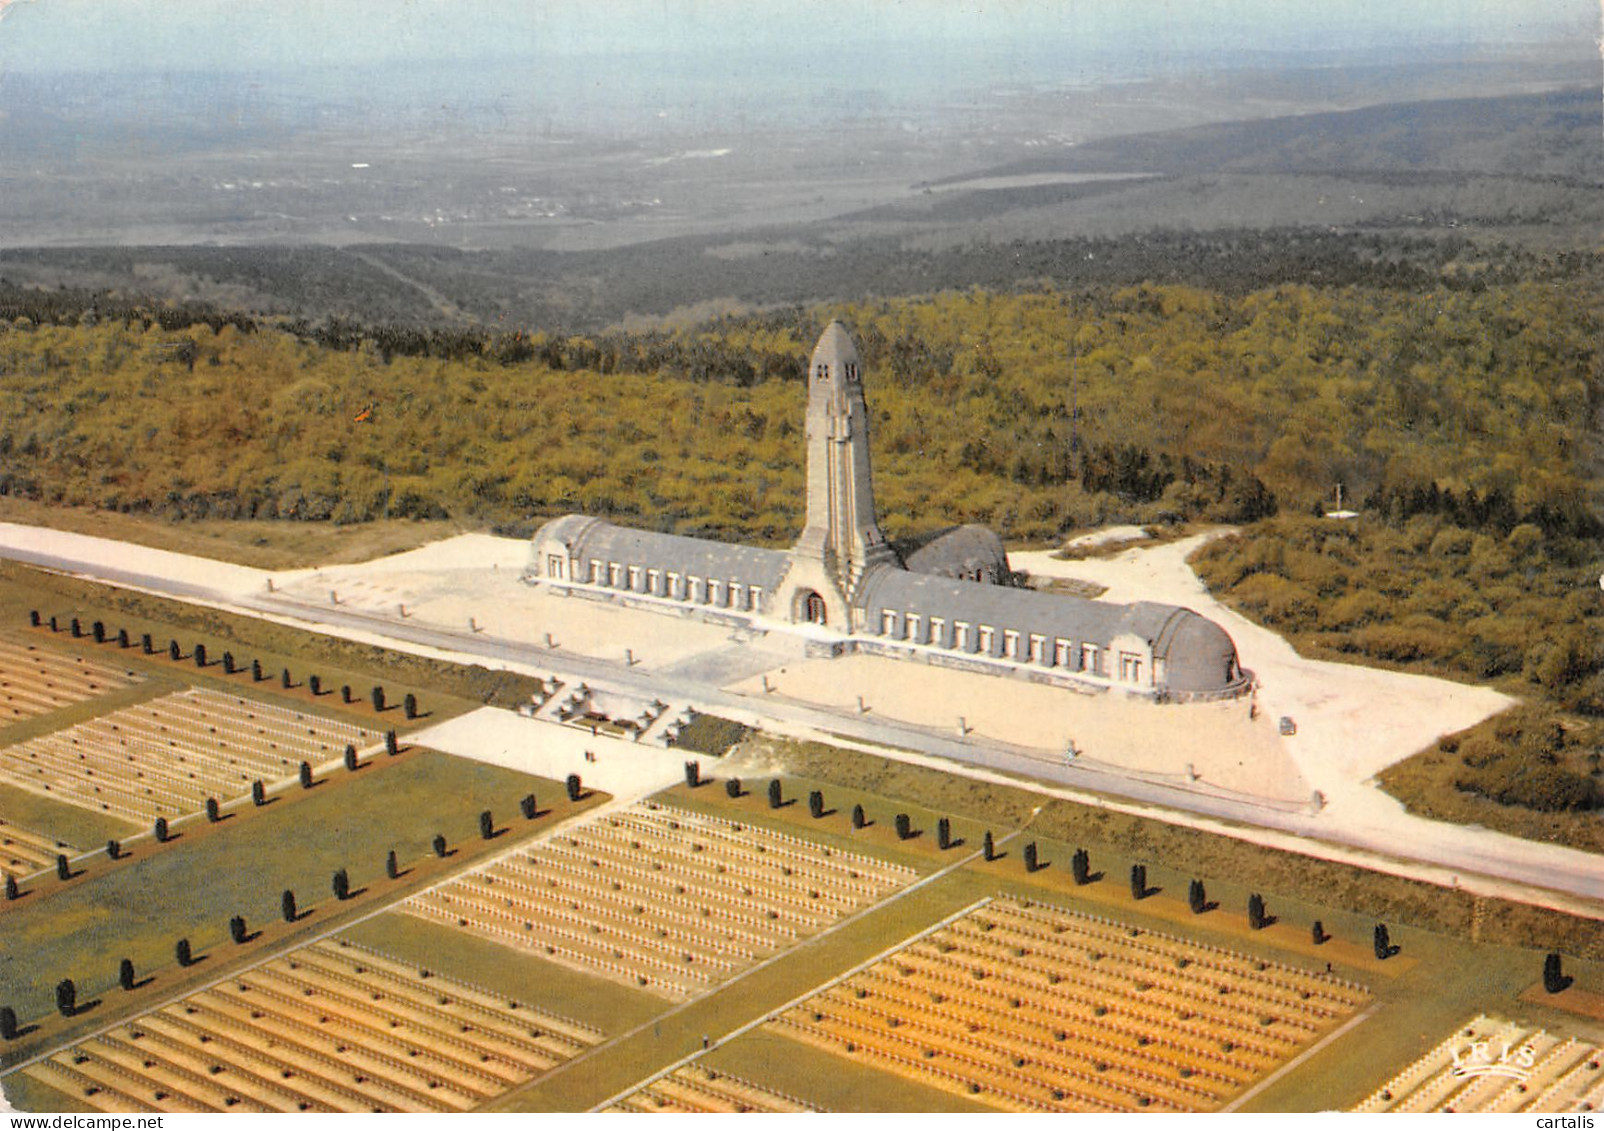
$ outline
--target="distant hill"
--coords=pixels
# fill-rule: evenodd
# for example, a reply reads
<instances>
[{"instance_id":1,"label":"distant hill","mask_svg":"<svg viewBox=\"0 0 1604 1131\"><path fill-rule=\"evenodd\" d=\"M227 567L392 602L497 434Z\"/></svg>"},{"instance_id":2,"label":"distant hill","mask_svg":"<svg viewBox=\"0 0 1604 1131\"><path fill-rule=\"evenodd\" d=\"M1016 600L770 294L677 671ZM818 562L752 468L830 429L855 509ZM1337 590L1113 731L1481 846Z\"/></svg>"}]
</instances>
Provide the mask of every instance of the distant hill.
<instances>
[{"instance_id":1,"label":"distant hill","mask_svg":"<svg viewBox=\"0 0 1604 1131\"><path fill-rule=\"evenodd\" d=\"M407 242L323 246L6 248L0 251L0 282L54 288L59 285L323 320L333 314L373 322L586 331L637 320L760 306L918 294L977 286L1005 289L1048 279L1063 286L1180 282L1232 292L1287 283L1416 287L1501 270L1571 277L1581 260L1553 258L1578 251L1595 273L1604 213L1601 109L1596 92L1569 89L1548 94L1408 103L1119 137L975 172L886 203L826 219L772 223L582 251L521 248L475 251Z\"/></svg>"},{"instance_id":2,"label":"distant hill","mask_svg":"<svg viewBox=\"0 0 1604 1131\"><path fill-rule=\"evenodd\" d=\"M1217 124L1099 140L934 184L956 184L969 179L1054 173L1144 173L1149 174L1423 172L1488 173L1604 181L1604 112L1597 89L1577 88L1533 95L1386 104L1356 110Z\"/></svg>"}]
</instances>

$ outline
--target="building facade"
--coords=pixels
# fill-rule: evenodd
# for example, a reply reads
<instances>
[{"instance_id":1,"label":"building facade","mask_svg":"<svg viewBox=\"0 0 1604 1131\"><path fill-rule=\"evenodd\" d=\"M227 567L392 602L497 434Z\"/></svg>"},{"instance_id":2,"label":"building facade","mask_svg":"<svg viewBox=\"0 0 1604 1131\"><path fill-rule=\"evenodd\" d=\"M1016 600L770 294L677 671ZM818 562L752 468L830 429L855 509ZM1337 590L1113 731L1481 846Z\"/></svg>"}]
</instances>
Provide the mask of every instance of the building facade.
<instances>
[{"instance_id":1,"label":"building facade","mask_svg":"<svg viewBox=\"0 0 1604 1131\"><path fill-rule=\"evenodd\" d=\"M961 526L930 539L904 560L879 528L870 469L868 419L858 354L845 326L833 321L821 335L808 366L806 523L789 552L629 529L592 517L570 515L548 522L534 534L528 579L558 591L763 629L790 629L805 634L815 655L866 652L1030 678L1087 690L1115 690L1173 702L1246 695L1253 678L1239 663L1233 640L1219 625L1186 608L1145 602L1123 605L1016 588L1000 538L984 527Z\"/></svg>"}]
</instances>

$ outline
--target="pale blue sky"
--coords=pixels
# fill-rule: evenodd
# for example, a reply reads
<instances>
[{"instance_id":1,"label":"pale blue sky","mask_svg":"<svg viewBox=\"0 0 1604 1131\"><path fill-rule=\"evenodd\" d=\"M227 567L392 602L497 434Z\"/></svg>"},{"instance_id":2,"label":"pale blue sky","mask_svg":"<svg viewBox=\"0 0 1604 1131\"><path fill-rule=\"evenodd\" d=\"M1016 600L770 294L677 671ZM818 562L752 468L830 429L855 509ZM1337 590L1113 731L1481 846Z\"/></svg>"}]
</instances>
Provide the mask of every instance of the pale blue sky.
<instances>
[{"instance_id":1,"label":"pale blue sky","mask_svg":"<svg viewBox=\"0 0 1604 1131\"><path fill-rule=\"evenodd\" d=\"M1553 39L1558 33L1589 41L1598 33L1598 0L989 0L380 0L14 0L0 20L0 67L27 71L143 68L268 70L327 64L669 50L785 52L802 43L898 44L990 42L1039 52L1044 46L1115 52L1134 45L1148 55L1231 49L1297 50L1350 49L1417 43L1497 44Z\"/></svg>"}]
</instances>

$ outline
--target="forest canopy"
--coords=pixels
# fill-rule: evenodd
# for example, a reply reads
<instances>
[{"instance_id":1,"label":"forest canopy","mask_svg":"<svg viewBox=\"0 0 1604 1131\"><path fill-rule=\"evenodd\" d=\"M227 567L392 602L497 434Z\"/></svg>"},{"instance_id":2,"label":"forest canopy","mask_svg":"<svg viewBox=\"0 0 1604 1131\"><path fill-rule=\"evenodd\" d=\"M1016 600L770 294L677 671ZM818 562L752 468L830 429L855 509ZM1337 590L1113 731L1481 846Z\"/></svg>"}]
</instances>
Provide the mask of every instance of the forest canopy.
<instances>
[{"instance_id":1,"label":"forest canopy","mask_svg":"<svg viewBox=\"0 0 1604 1131\"><path fill-rule=\"evenodd\" d=\"M1110 520L1215 519L1247 522L1282 510L1307 511L1342 482L1349 497L1403 513L1449 509L1501 530L1532 523L1545 535L1596 535L1600 324L1586 289L1527 282L1409 294L1388 288L1281 286L1234 296L1181 286L954 293L735 316L681 331L565 337L365 326L351 322L261 324L197 309L191 322L130 312L57 322L20 317L0 326L0 491L56 503L185 517L260 517L352 523L383 516L451 517L511 527L575 509L661 529L783 544L801 525L803 364L816 334L831 316L846 320L864 353L880 503L895 535L952 522L988 522L1011 540L1051 539L1072 528Z\"/></svg>"}]
</instances>

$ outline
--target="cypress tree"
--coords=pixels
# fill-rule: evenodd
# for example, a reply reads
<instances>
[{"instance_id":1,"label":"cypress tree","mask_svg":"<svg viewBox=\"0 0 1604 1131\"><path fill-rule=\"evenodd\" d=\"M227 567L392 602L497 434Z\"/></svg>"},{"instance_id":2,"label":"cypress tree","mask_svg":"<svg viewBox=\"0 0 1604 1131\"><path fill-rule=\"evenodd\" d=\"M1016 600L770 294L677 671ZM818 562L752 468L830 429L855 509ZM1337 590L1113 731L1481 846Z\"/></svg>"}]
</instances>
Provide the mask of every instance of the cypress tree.
<instances>
[{"instance_id":1,"label":"cypress tree","mask_svg":"<svg viewBox=\"0 0 1604 1131\"><path fill-rule=\"evenodd\" d=\"M437 834L434 838L432 844L433 849L438 858L446 858L448 849L447 840L443 834Z\"/></svg>"},{"instance_id":2,"label":"cypress tree","mask_svg":"<svg viewBox=\"0 0 1604 1131\"><path fill-rule=\"evenodd\" d=\"M1032 873L1038 869L1038 852L1036 842L1030 841L1023 848L1023 863L1027 873Z\"/></svg>"},{"instance_id":3,"label":"cypress tree","mask_svg":"<svg viewBox=\"0 0 1604 1131\"><path fill-rule=\"evenodd\" d=\"M73 638L81 638L82 634L81 622L78 617L73 617L70 622L70 633Z\"/></svg>"},{"instance_id":4,"label":"cypress tree","mask_svg":"<svg viewBox=\"0 0 1604 1131\"><path fill-rule=\"evenodd\" d=\"M1195 878L1190 881L1188 893L1188 903L1193 914L1202 914L1206 907L1206 894L1203 882Z\"/></svg>"},{"instance_id":5,"label":"cypress tree","mask_svg":"<svg viewBox=\"0 0 1604 1131\"><path fill-rule=\"evenodd\" d=\"M1550 952L1545 958L1543 974L1543 983L1545 991L1550 994L1557 994L1562 992L1573 983L1573 979L1563 973L1562 964L1562 956L1557 952Z\"/></svg>"},{"instance_id":6,"label":"cypress tree","mask_svg":"<svg viewBox=\"0 0 1604 1131\"><path fill-rule=\"evenodd\" d=\"M320 676L316 674L312 674L308 678L307 684L310 694L315 697L321 695L321 683Z\"/></svg>"},{"instance_id":7,"label":"cypress tree","mask_svg":"<svg viewBox=\"0 0 1604 1131\"><path fill-rule=\"evenodd\" d=\"M851 825L854 830L860 830L866 827L867 821L865 812L861 804L855 804L852 811L851 820Z\"/></svg>"},{"instance_id":8,"label":"cypress tree","mask_svg":"<svg viewBox=\"0 0 1604 1131\"><path fill-rule=\"evenodd\" d=\"M285 889L281 897L281 914L285 922L294 923L298 914L294 891Z\"/></svg>"},{"instance_id":9,"label":"cypress tree","mask_svg":"<svg viewBox=\"0 0 1604 1131\"><path fill-rule=\"evenodd\" d=\"M1318 946L1321 945L1330 938L1324 929L1322 920L1315 920L1312 925L1311 930L1311 939L1314 945Z\"/></svg>"},{"instance_id":10,"label":"cypress tree","mask_svg":"<svg viewBox=\"0 0 1604 1131\"><path fill-rule=\"evenodd\" d=\"M1144 864L1132 864L1129 880L1132 899L1140 901L1148 895L1147 880L1147 872Z\"/></svg>"},{"instance_id":11,"label":"cypress tree","mask_svg":"<svg viewBox=\"0 0 1604 1131\"><path fill-rule=\"evenodd\" d=\"M289 669L286 667L281 670L281 687L286 690L291 689L293 685L293 681Z\"/></svg>"},{"instance_id":12,"label":"cypress tree","mask_svg":"<svg viewBox=\"0 0 1604 1131\"><path fill-rule=\"evenodd\" d=\"M116 861L121 858L122 852L120 843L117 839L113 838L108 840L106 850L109 859Z\"/></svg>"},{"instance_id":13,"label":"cypress tree","mask_svg":"<svg viewBox=\"0 0 1604 1131\"><path fill-rule=\"evenodd\" d=\"M170 661L177 662L182 659L182 651L176 639L170 639L168 653Z\"/></svg>"},{"instance_id":14,"label":"cypress tree","mask_svg":"<svg viewBox=\"0 0 1604 1131\"><path fill-rule=\"evenodd\" d=\"M354 702L353 692L349 685L342 685L341 692L342 702L348 705Z\"/></svg>"},{"instance_id":15,"label":"cypress tree","mask_svg":"<svg viewBox=\"0 0 1604 1131\"><path fill-rule=\"evenodd\" d=\"M684 780L687 787L693 789L697 787L700 783L699 763L695 761L688 761L683 764L684 774Z\"/></svg>"},{"instance_id":16,"label":"cypress tree","mask_svg":"<svg viewBox=\"0 0 1604 1131\"><path fill-rule=\"evenodd\" d=\"M737 777L731 777L725 781L725 788L727 797L731 799L737 799L741 796L742 790L741 780Z\"/></svg>"},{"instance_id":17,"label":"cypress tree","mask_svg":"<svg viewBox=\"0 0 1604 1131\"><path fill-rule=\"evenodd\" d=\"M495 831L492 813L489 809L480 813L479 818L479 826L481 838L485 840L492 839Z\"/></svg>"},{"instance_id":18,"label":"cypress tree","mask_svg":"<svg viewBox=\"0 0 1604 1131\"><path fill-rule=\"evenodd\" d=\"M779 809L783 802L783 795L781 782L777 779L771 779L768 788L768 803L770 809Z\"/></svg>"},{"instance_id":19,"label":"cypress tree","mask_svg":"<svg viewBox=\"0 0 1604 1131\"><path fill-rule=\"evenodd\" d=\"M36 628L41 627L41 616L37 609L30 610L29 618L31 627Z\"/></svg>"},{"instance_id":20,"label":"cypress tree","mask_svg":"<svg viewBox=\"0 0 1604 1131\"><path fill-rule=\"evenodd\" d=\"M56 615L52 615L49 619L49 626L52 632L58 632L59 630L58 619Z\"/></svg>"},{"instance_id":21,"label":"cypress tree","mask_svg":"<svg viewBox=\"0 0 1604 1131\"><path fill-rule=\"evenodd\" d=\"M353 744L348 744L345 749L344 758L344 764L346 769L353 772L358 769L358 756L356 748Z\"/></svg>"},{"instance_id":22,"label":"cypress tree","mask_svg":"<svg viewBox=\"0 0 1604 1131\"><path fill-rule=\"evenodd\" d=\"M343 901L349 898L350 892L349 878L346 869L340 868L333 875L331 885L333 893L337 900Z\"/></svg>"},{"instance_id":23,"label":"cypress tree","mask_svg":"<svg viewBox=\"0 0 1604 1131\"><path fill-rule=\"evenodd\" d=\"M819 819L823 817L825 808L822 790L812 790L809 795L809 810L812 818Z\"/></svg>"},{"instance_id":24,"label":"cypress tree","mask_svg":"<svg viewBox=\"0 0 1604 1131\"><path fill-rule=\"evenodd\" d=\"M0 1007L0 1040L10 1041L18 1038L19 1028L17 1017L13 1008L9 1006Z\"/></svg>"},{"instance_id":25,"label":"cypress tree","mask_svg":"<svg viewBox=\"0 0 1604 1131\"><path fill-rule=\"evenodd\" d=\"M1091 880L1089 860L1089 853L1083 848L1077 848L1072 857L1072 874L1075 884L1083 886L1089 884Z\"/></svg>"},{"instance_id":26,"label":"cypress tree","mask_svg":"<svg viewBox=\"0 0 1604 1131\"><path fill-rule=\"evenodd\" d=\"M56 857L56 867L58 878L65 881L72 878L72 873L70 863L68 857L64 854L58 853Z\"/></svg>"},{"instance_id":27,"label":"cypress tree","mask_svg":"<svg viewBox=\"0 0 1604 1131\"><path fill-rule=\"evenodd\" d=\"M267 799L265 789L265 784L259 779L252 782L251 790L251 794L253 805L257 807L262 807L267 803Z\"/></svg>"},{"instance_id":28,"label":"cypress tree","mask_svg":"<svg viewBox=\"0 0 1604 1131\"><path fill-rule=\"evenodd\" d=\"M388 852L386 860L386 874L389 879L394 880L399 877L399 866L396 852L393 849Z\"/></svg>"},{"instance_id":29,"label":"cypress tree","mask_svg":"<svg viewBox=\"0 0 1604 1131\"><path fill-rule=\"evenodd\" d=\"M119 985L125 991L130 991L135 988L136 980L136 973L134 963L130 958L123 957L119 965Z\"/></svg>"},{"instance_id":30,"label":"cypress tree","mask_svg":"<svg viewBox=\"0 0 1604 1131\"><path fill-rule=\"evenodd\" d=\"M411 720L416 719L418 712L418 708L416 696L411 693L407 693L404 698L403 704L404 715L406 719Z\"/></svg>"},{"instance_id":31,"label":"cypress tree","mask_svg":"<svg viewBox=\"0 0 1604 1131\"><path fill-rule=\"evenodd\" d=\"M1373 948L1375 956L1378 960L1384 960L1390 957L1395 951L1390 942L1390 933L1384 923L1377 923L1373 931Z\"/></svg>"},{"instance_id":32,"label":"cypress tree","mask_svg":"<svg viewBox=\"0 0 1604 1131\"><path fill-rule=\"evenodd\" d=\"M538 810L535 794L531 793L524 796L520 802L520 810L523 817L527 820L532 820L536 818Z\"/></svg>"},{"instance_id":33,"label":"cypress tree","mask_svg":"<svg viewBox=\"0 0 1604 1131\"><path fill-rule=\"evenodd\" d=\"M230 675L235 674L235 660L231 651L224 651L222 658L222 666L225 674Z\"/></svg>"},{"instance_id":34,"label":"cypress tree","mask_svg":"<svg viewBox=\"0 0 1604 1131\"><path fill-rule=\"evenodd\" d=\"M221 819L220 804L215 797L208 797L206 801L205 809L207 820L211 823L218 823Z\"/></svg>"},{"instance_id":35,"label":"cypress tree","mask_svg":"<svg viewBox=\"0 0 1604 1131\"><path fill-rule=\"evenodd\" d=\"M18 883L15 877L6 873L4 880L4 892L6 901L14 901L20 897L20 893Z\"/></svg>"},{"instance_id":36,"label":"cypress tree","mask_svg":"<svg viewBox=\"0 0 1604 1131\"><path fill-rule=\"evenodd\" d=\"M120 628L117 635L117 646L121 649L127 649L130 645L130 640L128 632L126 628Z\"/></svg>"},{"instance_id":37,"label":"cypress tree","mask_svg":"<svg viewBox=\"0 0 1604 1131\"><path fill-rule=\"evenodd\" d=\"M180 967L188 967L195 963L191 948L191 944L187 938L180 938L175 945L175 956L177 963Z\"/></svg>"},{"instance_id":38,"label":"cypress tree","mask_svg":"<svg viewBox=\"0 0 1604 1131\"><path fill-rule=\"evenodd\" d=\"M152 635L149 633L143 633L141 639L141 649L143 654L148 656L154 654L154 647Z\"/></svg>"},{"instance_id":39,"label":"cypress tree","mask_svg":"<svg viewBox=\"0 0 1604 1131\"><path fill-rule=\"evenodd\" d=\"M372 706L375 712L384 712L386 701L384 687L377 685L372 688L370 693Z\"/></svg>"},{"instance_id":40,"label":"cypress tree","mask_svg":"<svg viewBox=\"0 0 1604 1131\"><path fill-rule=\"evenodd\" d=\"M154 837L158 843L164 843L168 840L169 832L167 819L164 817L157 817L154 822L153 831Z\"/></svg>"},{"instance_id":41,"label":"cypress tree","mask_svg":"<svg viewBox=\"0 0 1604 1131\"><path fill-rule=\"evenodd\" d=\"M257 682L263 681L264 675L260 660L253 658L251 667L252 681Z\"/></svg>"},{"instance_id":42,"label":"cypress tree","mask_svg":"<svg viewBox=\"0 0 1604 1131\"><path fill-rule=\"evenodd\" d=\"M229 924L230 935L234 943L239 944L245 943L247 938L246 921L242 916L235 915L231 918Z\"/></svg>"},{"instance_id":43,"label":"cypress tree","mask_svg":"<svg viewBox=\"0 0 1604 1131\"><path fill-rule=\"evenodd\" d=\"M55 989L56 1007L63 1017L70 1018L76 1014L76 986L71 978L60 980Z\"/></svg>"},{"instance_id":44,"label":"cypress tree","mask_svg":"<svg viewBox=\"0 0 1604 1131\"><path fill-rule=\"evenodd\" d=\"M299 765L299 780L303 789L310 789L314 785L312 768L308 762L302 761Z\"/></svg>"},{"instance_id":45,"label":"cypress tree","mask_svg":"<svg viewBox=\"0 0 1604 1131\"><path fill-rule=\"evenodd\" d=\"M995 859L995 846L994 837L992 831L988 829L984 833L982 841L982 852L983 858L986 862L990 862Z\"/></svg>"},{"instance_id":46,"label":"cypress tree","mask_svg":"<svg viewBox=\"0 0 1604 1131\"><path fill-rule=\"evenodd\" d=\"M1255 930L1262 929L1266 924L1266 912L1264 900L1258 893L1252 893L1248 901L1248 919L1250 927Z\"/></svg>"},{"instance_id":47,"label":"cypress tree","mask_svg":"<svg viewBox=\"0 0 1604 1131\"><path fill-rule=\"evenodd\" d=\"M195 666L199 669L204 669L207 665L207 652L204 643L197 643L194 648L193 655Z\"/></svg>"},{"instance_id":48,"label":"cypress tree","mask_svg":"<svg viewBox=\"0 0 1604 1131\"><path fill-rule=\"evenodd\" d=\"M895 817L895 827L897 836L899 840L906 840L910 838L912 834L911 821L909 817L906 813L898 813Z\"/></svg>"},{"instance_id":49,"label":"cypress tree","mask_svg":"<svg viewBox=\"0 0 1604 1131\"><path fill-rule=\"evenodd\" d=\"M106 636L106 631L104 623L99 620L95 620L91 627L92 634L94 641L98 644L104 644Z\"/></svg>"},{"instance_id":50,"label":"cypress tree","mask_svg":"<svg viewBox=\"0 0 1604 1131\"><path fill-rule=\"evenodd\" d=\"M385 733L385 745L388 756L396 756L399 752L399 748L397 736L395 730L390 730Z\"/></svg>"},{"instance_id":51,"label":"cypress tree","mask_svg":"<svg viewBox=\"0 0 1604 1131\"><path fill-rule=\"evenodd\" d=\"M578 774L569 774L565 781L567 795L569 800L576 803L581 799L583 792L582 780Z\"/></svg>"},{"instance_id":52,"label":"cypress tree","mask_svg":"<svg viewBox=\"0 0 1604 1131\"><path fill-rule=\"evenodd\" d=\"M940 817L937 823L937 841L938 849L944 851L951 847L951 827L949 817Z\"/></svg>"}]
</instances>

